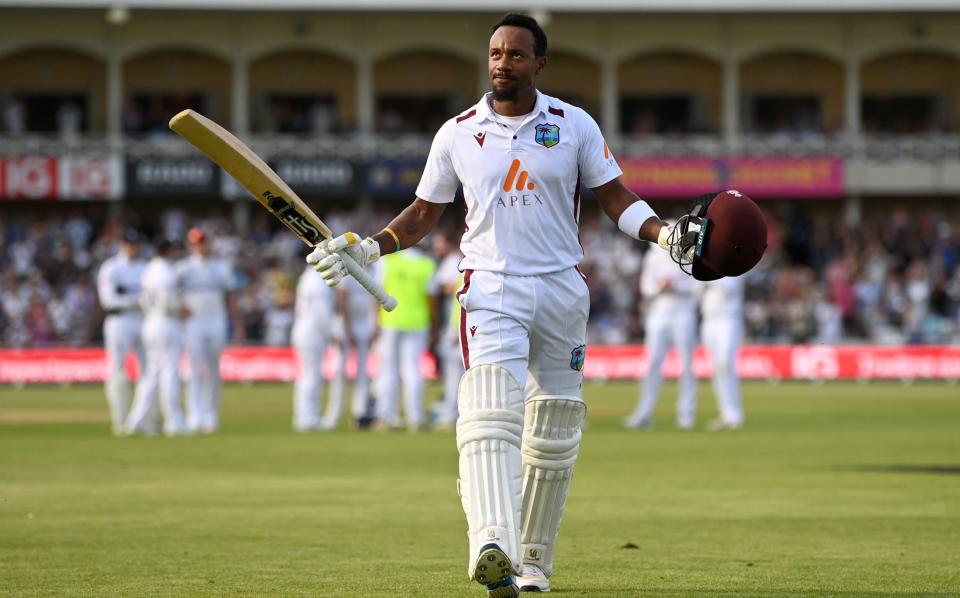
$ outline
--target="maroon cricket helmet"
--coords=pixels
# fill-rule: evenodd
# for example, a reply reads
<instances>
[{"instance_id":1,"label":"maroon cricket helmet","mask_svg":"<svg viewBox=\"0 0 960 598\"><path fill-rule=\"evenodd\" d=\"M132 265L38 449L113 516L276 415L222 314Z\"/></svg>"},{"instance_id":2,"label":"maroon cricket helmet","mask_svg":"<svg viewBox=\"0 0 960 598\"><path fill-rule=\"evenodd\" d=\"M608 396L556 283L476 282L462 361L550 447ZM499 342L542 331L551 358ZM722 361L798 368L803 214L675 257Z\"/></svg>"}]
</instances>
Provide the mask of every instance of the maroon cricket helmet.
<instances>
[{"instance_id":1,"label":"maroon cricket helmet","mask_svg":"<svg viewBox=\"0 0 960 598\"><path fill-rule=\"evenodd\" d=\"M704 281L730 276L739 276L747 272L759 262L767 246L767 226L763 215L756 203L744 194L735 190L726 190L703 202L705 211L701 208L700 212L705 220L698 235L691 273L694 278Z\"/></svg>"}]
</instances>

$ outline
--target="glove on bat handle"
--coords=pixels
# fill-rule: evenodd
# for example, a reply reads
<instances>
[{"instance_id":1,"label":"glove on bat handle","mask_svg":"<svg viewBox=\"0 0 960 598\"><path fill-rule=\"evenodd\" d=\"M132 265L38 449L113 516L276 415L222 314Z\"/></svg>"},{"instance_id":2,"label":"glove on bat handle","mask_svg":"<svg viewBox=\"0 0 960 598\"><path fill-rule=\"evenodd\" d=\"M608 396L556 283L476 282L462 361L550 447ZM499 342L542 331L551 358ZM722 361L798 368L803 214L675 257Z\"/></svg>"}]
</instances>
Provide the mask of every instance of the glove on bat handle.
<instances>
[{"instance_id":1,"label":"glove on bat handle","mask_svg":"<svg viewBox=\"0 0 960 598\"><path fill-rule=\"evenodd\" d=\"M389 312L396 308L398 303L396 299L390 295L369 275L365 269L361 266L344 250L337 251L340 256L349 274L355 278L361 285L365 289L379 301L385 310Z\"/></svg>"}]
</instances>

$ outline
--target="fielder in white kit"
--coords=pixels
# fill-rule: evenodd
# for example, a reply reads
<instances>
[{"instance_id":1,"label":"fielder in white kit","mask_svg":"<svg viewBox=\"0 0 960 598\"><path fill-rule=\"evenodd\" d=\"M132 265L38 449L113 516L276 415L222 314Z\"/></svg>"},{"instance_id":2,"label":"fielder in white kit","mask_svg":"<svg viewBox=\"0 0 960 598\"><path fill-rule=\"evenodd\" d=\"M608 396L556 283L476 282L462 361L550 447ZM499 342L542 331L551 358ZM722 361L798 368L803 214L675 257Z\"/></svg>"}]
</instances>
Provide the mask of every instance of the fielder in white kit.
<instances>
[{"instance_id":1,"label":"fielder in white kit","mask_svg":"<svg viewBox=\"0 0 960 598\"><path fill-rule=\"evenodd\" d=\"M190 367L190 374L187 387L187 426L192 433L214 434L219 428L222 387L220 372L220 358L227 341L228 329L228 302L235 285L233 270L227 262L213 256L206 233L198 228L192 228L188 233L187 238L191 255L176 263L176 272L184 303L189 315L184 324L184 340Z\"/></svg>"},{"instance_id":2,"label":"fielder in white kit","mask_svg":"<svg viewBox=\"0 0 960 598\"><path fill-rule=\"evenodd\" d=\"M346 392L347 360L351 350L355 356L356 370L351 407L351 414L357 427L365 427L372 417L369 401L370 379L367 370L368 359L372 342L377 332L376 316L380 305L355 279L349 278L337 291L337 315L335 319L334 334L338 347L333 380L331 381L330 394L331 405L339 406L343 404Z\"/></svg>"},{"instance_id":3,"label":"fielder in white kit","mask_svg":"<svg viewBox=\"0 0 960 598\"><path fill-rule=\"evenodd\" d=\"M320 399L324 386L323 370L324 356L332 330L334 315L334 291L315 276L308 266L300 278L297 285L291 340L300 368L294 387L293 412L293 427L296 432L307 432L333 429L339 417L339 405L334 406L332 400L328 401L327 410L322 419L320 413Z\"/></svg>"},{"instance_id":4,"label":"fielder in white kit","mask_svg":"<svg viewBox=\"0 0 960 598\"><path fill-rule=\"evenodd\" d=\"M443 383L443 394L440 401L433 407L435 419L432 424L435 430L452 430L458 417L457 397L460 380L465 371L460 351L459 334L459 323L460 307L455 295L463 283L463 276L458 268L463 256L457 248L456 236L451 229L436 231L433 241L434 252L440 259L435 276L438 293L437 299L438 307L442 312L438 318L435 350L440 359L440 370Z\"/></svg>"},{"instance_id":5,"label":"fielder in white kit","mask_svg":"<svg viewBox=\"0 0 960 598\"><path fill-rule=\"evenodd\" d=\"M141 304L144 311L143 339L146 353L146 361L144 370L137 385L134 402L126 423L126 432L130 434L151 433L151 423L155 416L158 394L160 410L163 416L163 432L169 436L188 434L180 403L180 375L179 366L182 336L182 318L188 315L181 301L173 259L176 245L164 239L158 243L155 256L148 262L144 270L141 285Z\"/></svg>"},{"instance_id":6,"label":"fielder in white kit","mask_svg":"<svg viewBox=\"0 0 960 598\"><path fill-rule=\"evenodd\" d=\"M641 390L638 405L624 425L628 428L645 428L652 425L653 411L657 403L662 382L662 365L671 346L675 348L682 365L677 406L676 426L682 429L691 429L694 424L697 395L697 381L693 371L693 353L696 346L697 320L697 303L696 290L699 283L679 269L667 253L649 250L644 257L642 265L640 289L646 305L645 326L645 343L647 351L648 366L646 374L641 381Z\"/></svg>"},{"instance_id":7,"label":"fielder in white kit","mask_svg":"<svg viewBox=\"0 0 960 598\"><path fill-rule=\"evenodd\" d=\"M713 367L712 381L719 414L719 418L708 425L711 430L737 430L744 424L744 414L741 403L740 382L736 369L736 359L742 341L745 279L741 277L728 277L702 283L700 303L702 316L701 337L710 354Z\"/></svg>"},{"instance_id":8,"label":"fielder in white kit","mask_svg":"<svg viewBox=\"0 0 960 598\"><path fill-rule=\"evenodd\" d=\"M145 363L142 335L143 317L139 302L141 279L146 262L139 255L141 238L137 231L128 228L121 236L118 253L104 261L98 272L97 287L99 302L106 315L104 320L103 331L107 366L105 390L111 417L112 430L115 435L122 435L129 411L131 399L130 381L124 368L124 362L128 354L132 352L136 354L139 367L142 373Z\"/></svg>"}]
</instances>

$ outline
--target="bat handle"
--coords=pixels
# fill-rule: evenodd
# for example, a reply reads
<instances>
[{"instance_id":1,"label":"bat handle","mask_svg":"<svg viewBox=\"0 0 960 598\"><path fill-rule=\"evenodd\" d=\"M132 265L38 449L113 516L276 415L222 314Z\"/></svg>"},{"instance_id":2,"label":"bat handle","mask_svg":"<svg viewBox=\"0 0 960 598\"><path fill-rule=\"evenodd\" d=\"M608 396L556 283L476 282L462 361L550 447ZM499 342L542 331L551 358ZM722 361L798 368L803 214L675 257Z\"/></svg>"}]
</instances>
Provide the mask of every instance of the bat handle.
<instances>
[{"instance_id":1,"label":"bat handle","mask_svg":"<svg viewBox=\"0 0 960 598\"><path fill-rule=\"evenodd\" d=\"M344 251L340 251L339 253L347 270L361 285L365 289L379 301L385 310L389 312L396 308L398 303L396 299L385 291L382 286L375 281L351 256Z\"/></svg>"}]
</instances>

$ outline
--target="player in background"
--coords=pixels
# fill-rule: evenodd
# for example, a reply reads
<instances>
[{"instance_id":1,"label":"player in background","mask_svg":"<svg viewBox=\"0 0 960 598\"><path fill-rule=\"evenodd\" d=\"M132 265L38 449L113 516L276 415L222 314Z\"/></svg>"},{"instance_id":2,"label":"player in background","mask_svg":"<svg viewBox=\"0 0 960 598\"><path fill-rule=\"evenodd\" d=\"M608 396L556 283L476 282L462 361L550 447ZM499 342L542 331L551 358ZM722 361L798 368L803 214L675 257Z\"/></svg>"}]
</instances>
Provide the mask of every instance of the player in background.
<instances>
[{"instance_id":1,"label":"player in background","mask_svg":"<svg viewBox=\"0 0 960 598\"><path fill-rule=\"evenodd\" d=\"M744 297L745 276L724 278L701 283L701 295L700 302L702 318L701 337L711 357L713 368L712 382L720 417L708 424L710 430L733 430L741 428L745 420L741 402L740 383L736 368L736 359L743 337Z\"/></svg>"},{"instance_id":2,"label":"player in background","mask_svg":"<svg viewBox=\"0 0 960 598\"><path fill-rule=\"evenodd\" d=\"M648 363L647 373L641 382L640 399L636 408L624 423L627 428L646 428L652 426L654 409L658 400L662 379L662 366L670 347L675 347L683 366L679 387L676 424L680 429L691 429L694 424L696 401L696 378L693 371L693 352L696 346L697 314L696 288L699 283L676 267L668 254L658 251L648 251L644 256L641 274L640 287L645 306L645 341Z\"/></svg>"},{"instance_id":3,"label":"player in background","mask_svg":"<svg viewBox=\"0 0 960 598\"><path fill-rule=\"evenodd\" d=\"M126 423L126 432L130 434L152 434L151 425L156 412L158 394L163 421L163 432L169 436L184 435L190 432L185 423L180 403L180 375L179 366L182 337L182 319L189 315L181 300L174 263L177 246L170 240L161 240L157 245L155 254L144 269L141 284L141 304L144 312L143 337L146 354L146 363L136 389L135 399Z\"/></svg>"},{"instance_id":4,"label":"player in background","mask_svg":"<svg viewBox=\"0 0 960 598\"><path fill-rule=\"evenodd\" d=\"M433 425L436 430L452 430L458 417L457 395L460 379L465 371L459 343L459 329L460 307L455 295L463 284L463 276L458 268L463 256L458 249L459 237L451 228L444 228L435 232L432 238L433 250L439 261L436 273L437 305L442 308L435 333L436 342L435 353L441 361L438 365L442 380L442 398L433 408L434 418Z\"/></svg>"},{"instance_id":5,"label":"player in background","mask_svg":"<svg viewBox=\"0 0 960 598\"><path fill-rule=\"evenodd\" d=\"M324 354L331 334L334 316L334 291L312 273L308 267L297 283L293 323L291 337L293 347L299 363L299 375L294 384L293 415L293 429L303 433L322 430L332 430L336 425L339 415L339 405L334 409L333 401L328 401L327 411L321 419L319 404L324 382L323 373Z\"/></svg>"},{"instance_id":6,"label":"player in background","mask_svg":"<svg viewBox=\"0 0 960 598\"><path fill-rule=\"evenodd\" d=\"M380 275L383 288L397 299L399 305L391 312L380 310L379 323L380 331L377 345L380 359L377 381L376 425L378 429L401 428L398 400L402 383L404 421L409 432L418 432L423 425L424 411L424 380L420 368L421 357L428 347L428 337L436 315L434 279L437 264L418 247L414 246L407 251L388 256L381 264Z\"/></svg>"},{"instance_id":7,"label":"player in background","mask_svg":"<svg viewBox=\"0 0 960 598\"><path fill-rule=\"evenodd\" d=\"M728 221L703 242L702 256L695 245L696 231L668 225L619 180L622 173L593 119L583 110L536 91L535 79L546 66L547 37L533 18L510 13L493 26L488 49L488 71L492 90L471 108L446 122L436 135L413 203L380 232L364 239L350 232L319 245L306 259L332 287L348 275L339 251L346 251L362 265L371 265L383 256L415 245L434 227L462 184L466 207L466 231L461 241L465 281L459 296L461 345L466 372L460 382L456 439L460 457L458 488L468 525L468 577L483 586L490 598L516 598L521 591L548 592L559 527L580 443L585 404L581 396L589 298L586 282L576 267L584 255L577 236L581 185L591 188L607 215L630 237L660 244L680 264L699 268L715 251L718 276L730 272L731 244L766 228L758 209L749 199L727 201L714 210ZM750 236L749 259L733 264L749 269L765 248ZM755 221L735 230L731 223L752 209ZM409 566L422 567L420 551L410 551Z\"/></svg>"},{"instance_id":8,"label":"player in background","mask_svg":"<svg viewBox=\"0 0 960 598\"><path fill-rule=\"evenodd\" d=\"M184 303L189 315L184 324L184 340L190 367L190 374L187 387L187 426L192 433L212 434L218 430L222 389L220 373L220 358L227 341L230 313L235 312L232 293L235 288L235 280L231 266L225 261L213 256L207 234L201 228L192 228L186 233L190 255L176 263L176 272Z\"/></svg>"},{"instance_id":9,"label":"player in background","mask_svg":"<svg viewBox=\"0 0 960 598\"><path fill-rule=\"evenodd\" d=\"M112 430L115 435L123 435L131 400L131 384L124 368L125 357L132 352L136 354L141 373L145 363L142 335L143 317L139 301L141 279L146 262L139 256L141 239L139 233L131 228L122 233L117 254L105 260L98 271L97 282L98 299L105 314L103 331L107 364L105 391L111 416Z\"/></svg>"},{"instance_id":10,"label":"player in background","mask_svg":"<svg viewBox=\"0 0 960 598\"><path fill-rule=\"evenodd\" d=\"M351 413L355 425L359 428L365 428L373 418L373 406L370 401L370 385L367 367L370 350L377 333L377 318L379 307L378 301L354 279L350 278L337 288L336 305L338 314L335 319L334 334L338 347L334 373L330 388L330 403L337 406L337 415L344 400L346 391L347 361L351 352L355 355L356 365Z\"/></svg>"}]
</instances>

